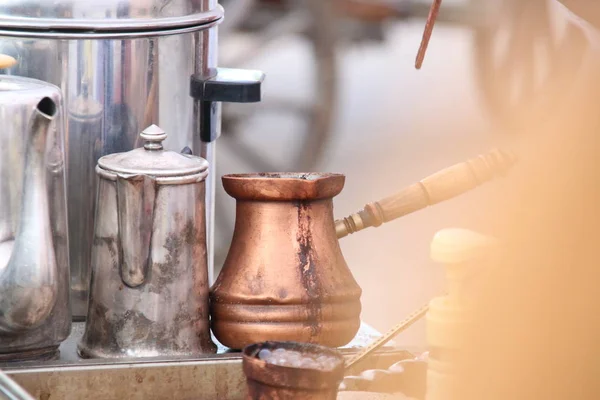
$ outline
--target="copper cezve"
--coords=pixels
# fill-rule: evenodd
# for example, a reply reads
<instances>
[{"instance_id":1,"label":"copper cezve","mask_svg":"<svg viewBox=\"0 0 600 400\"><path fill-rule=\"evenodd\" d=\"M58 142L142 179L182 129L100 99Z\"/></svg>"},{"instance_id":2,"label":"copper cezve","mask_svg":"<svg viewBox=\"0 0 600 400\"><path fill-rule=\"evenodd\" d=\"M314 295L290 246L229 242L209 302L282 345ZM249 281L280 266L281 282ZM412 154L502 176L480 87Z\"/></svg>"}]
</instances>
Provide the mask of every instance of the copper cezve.
<instances>
[{"instance_id":1,"label":"copper cezve","mask_svg":"<svg viewBox=\"0 0 600 400\"><path fill-rule=\"evenodd\" d=\"M211 291L211 316L213 333L222 344L234 349L240 349L249 344L269 340L305 342L335 347L345 345L351 341L360 327L361 290L352 275L340 250L333 217L333 197L340 193L346 179L342 174L259 173L251 174L227 175L222 178L226 192L237 200L235 229L231 246L223 268Z\"/></svg>"}]
</instances>

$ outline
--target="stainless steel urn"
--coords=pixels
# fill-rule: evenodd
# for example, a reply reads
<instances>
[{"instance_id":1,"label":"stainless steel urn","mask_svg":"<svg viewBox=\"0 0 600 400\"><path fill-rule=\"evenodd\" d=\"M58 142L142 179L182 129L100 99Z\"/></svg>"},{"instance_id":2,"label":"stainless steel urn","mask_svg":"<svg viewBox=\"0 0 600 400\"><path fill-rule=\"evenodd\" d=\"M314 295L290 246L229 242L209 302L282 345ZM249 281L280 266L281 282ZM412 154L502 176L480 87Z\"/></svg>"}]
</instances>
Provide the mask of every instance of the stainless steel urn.
<instances>
[{"instance_id":1,"label":"stainless steel urn","mask_svg":"<svg viewBox=\"0 0 600 400\"><path fill-rule=\"evenodd\" d=\"M93 245L90 297L85 332L79 347L80 355L84 357L117 358L171 356L196 356L217 351L211 339L209 322L205 211L205 181L208 171L208 163L203 158L164 150L162 144L168 135L154 124L139 135L145 142L143 147L128 152L109 155L100 158L96 171L100 177L96 220Z\"/></svg>"},{"instance_id":2,"label":"stainless steel urn","mask_svg":"<svg viewBox=\"0 0 600 400\"><path fill-rule=\"evenodd\" d=\"M15 57L19 63L3 73L32 77L53 83L63 89L68 117L66 134L71 275L74 316L85 317L94 221L95 193L97 181L94 170L99 157L111 153L128 151L140 145L139 131L152 124L157 124L170 133L165 142L167 147L181 150L187 147L213 164L214 150L213 142L219 135L220 101L255 101L259 99L232 95L237 86L228 87L227 93L214 89L239 78L239 74L224 74L217 68L217 25L223 17L223 9L213 0L5 0L0 2L0 52ZM215 174L213 169L207 180L207 216L209 268L212 272L212 254L213 206ZM215 83L207 93L203 89L206 82ZM250 83L244 78L238 88Z\"/></svg>"},{"instance_id":3,"label":"stainless steel urn","mask_svg":"<svg viewBox=\"0 0 600 400\"><path fill-rule=\"evenodd\" d=\"M34 79L0 76L0 319L0 362L52 357L56 355L59 345L70 334L71 316L69 304L69 271L67 217L65 190L65 175L63 113L60 90L52 85Z\"/></svg>"}]
</instances>

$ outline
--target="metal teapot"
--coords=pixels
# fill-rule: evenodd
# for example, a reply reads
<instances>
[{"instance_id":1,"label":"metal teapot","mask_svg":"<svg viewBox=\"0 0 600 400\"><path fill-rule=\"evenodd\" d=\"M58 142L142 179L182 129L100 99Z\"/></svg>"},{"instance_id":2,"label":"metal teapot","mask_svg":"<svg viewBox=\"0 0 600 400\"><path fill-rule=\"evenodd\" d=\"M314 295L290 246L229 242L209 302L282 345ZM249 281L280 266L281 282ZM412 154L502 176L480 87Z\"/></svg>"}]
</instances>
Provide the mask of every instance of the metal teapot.
<instances>
[{"instance_id":1,"label":"metal teapot","mask_svg":"<svg viewBox=\"0 0 600 400\"><path fill-rule=\"evenodd\" d=\"M85 332L79 347L80 356L90 358L120 358L174 356L194 356L217 351L210 335L208 299L208 280L205 213L205 179L208 173L208 162L200 157L163 150L162 142L168 135L154 124L139 135L145 142L143 147L124 153L111 154L100 158L96 171L100 178L92 252L90 293Z\"/></svg>"},{"instance_id":2,"label":"metal teapot","mask_svg":"<svg viewBox=\"0 0 600 400\"><path fill-rule=\"evenodd\" d=\"M59 344L70 334L71 318L69 302L69 271L63 135L62 125L61 94L57 87L40 81L17 77L1 77L0 82L0 120L2 124L0 154L0 361L51 357L56 355Z\"/></svg>"}]
</instances>

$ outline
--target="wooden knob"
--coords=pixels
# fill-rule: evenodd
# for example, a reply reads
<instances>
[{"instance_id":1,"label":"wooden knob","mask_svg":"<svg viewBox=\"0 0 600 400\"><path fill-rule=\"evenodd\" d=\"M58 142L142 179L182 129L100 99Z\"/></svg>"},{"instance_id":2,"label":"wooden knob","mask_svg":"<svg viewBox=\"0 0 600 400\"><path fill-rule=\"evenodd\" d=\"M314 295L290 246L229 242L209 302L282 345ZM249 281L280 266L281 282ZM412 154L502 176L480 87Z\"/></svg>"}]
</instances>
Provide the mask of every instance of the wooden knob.
<instances>
[{"instance_id":1,"label":"wooden knob","mask_svg":"<svg viewBox=\"0 0 600 400\"><path fill-rule=\"evenodd\" d=\"M17 60L13 57L5 54L0 54L0 69L5 69L10 68L17 64Z\"/></svg>"}]
</instances>

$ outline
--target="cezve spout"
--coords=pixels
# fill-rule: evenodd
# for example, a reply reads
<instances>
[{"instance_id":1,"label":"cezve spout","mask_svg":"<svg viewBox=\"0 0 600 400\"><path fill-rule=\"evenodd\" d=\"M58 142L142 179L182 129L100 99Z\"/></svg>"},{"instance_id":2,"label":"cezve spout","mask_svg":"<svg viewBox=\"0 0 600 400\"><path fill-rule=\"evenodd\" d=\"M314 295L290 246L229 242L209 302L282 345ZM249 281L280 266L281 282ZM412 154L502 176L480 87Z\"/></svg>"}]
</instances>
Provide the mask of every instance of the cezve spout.
<instances>
[{"instance_id":1,"label":"cezve spout","mask_svg":"<svg viewBox=\"0 0 600 400\"><path fill-rule=\"evenodd\" d=\"M16 333L33 329L41 325L51 313L56 302L58 285L56 260L49 221L49 209L46 180L46 149L47 139L51 124L57 112L57 106L51 98L45 97L37 105L31 121L29 141L26 148L22 202L19 223L12 246L6 242L1 244L4 250L12 247L9 257L0 258L0 333Z\"/></svg>"}]
</instances>

